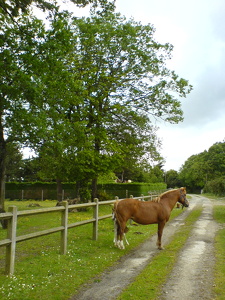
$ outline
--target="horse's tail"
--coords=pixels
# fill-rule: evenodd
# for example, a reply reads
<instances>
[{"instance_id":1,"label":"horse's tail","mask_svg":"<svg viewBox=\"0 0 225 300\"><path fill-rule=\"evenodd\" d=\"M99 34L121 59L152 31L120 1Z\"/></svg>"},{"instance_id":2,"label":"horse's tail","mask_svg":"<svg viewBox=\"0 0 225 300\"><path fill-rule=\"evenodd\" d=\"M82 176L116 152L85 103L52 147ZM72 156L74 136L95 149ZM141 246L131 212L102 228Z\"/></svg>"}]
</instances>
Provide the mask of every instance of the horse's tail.
<instances>
[{"instance_id":1,"label":"horse's tail","mask_svg":"<svg viewBox=\"0 0 225 300\"><path fill-rule=\"evenodd\" d=\"M120 215L118 211L118 206L119 200L117 200L114 204L112 214L112 218L115 222L116 221L119 231L121 227L121 225ZM129 228L126 226L124 229L124 233L128 232Z\"/></svg>"},{"instance_id":2,"label":"horse's tail","mask_svg":"<svg viewBox=\"0 0 225 300\"><path fill-rule=\"evenodd\" d=\"M116 200L116 202L114 202L112 210L112 219L115 221L117 218L117 213L116 213L118 202L119 204L119 200Z\"/></svg>"}]
</instances>

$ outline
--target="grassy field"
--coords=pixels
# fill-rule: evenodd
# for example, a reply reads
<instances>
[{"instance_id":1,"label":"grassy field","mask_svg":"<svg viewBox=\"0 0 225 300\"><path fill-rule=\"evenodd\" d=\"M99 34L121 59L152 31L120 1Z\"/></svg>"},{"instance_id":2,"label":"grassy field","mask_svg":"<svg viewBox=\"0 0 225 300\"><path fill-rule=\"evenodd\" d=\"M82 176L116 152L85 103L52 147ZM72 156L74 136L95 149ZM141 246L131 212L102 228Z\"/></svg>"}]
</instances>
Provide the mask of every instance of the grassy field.
<instances>
[{"instance_id":1,"label":"grassy field","mask_svg":"<svg viewBox=\"0 0 225 300\"><path fill-rule=\"evenodd\" d=\"M74 294L80 286L119 260L119 258L130 251L152 235L156 233L157 225L143 226L130 226L130 230L127 236L130 244L126 249L122 251L114 247L113 242L113 223L111 219L107 219L99 222L99 236L98 241L92 241L92 225L90 224L70 229L68 233L68 251L67 255L59 255L60 235L59 233L22 242L17 244L16 252L15 275L11 278L4 275L5 250L2 246L0 249L0 299L21 300L35 299L50 300L67 300ZM51 228L60 225L60 213L56 212L34 216L19 217L18 226L17 235L22 235L28 233ZM92 208L86 212L81 212L69 213L69 223L75 222L87 219L92 218ZM35 209L28 207L30 203L35 201L8 201L6 206L16 205L19 210ZM42 208L55 206L56 202L52 201L34 202ZM105 215L111 213L111 206L100 206L100 215ZM172 213L171 218L172 218L183 212L175 208ZM4 239L7 231L0 229L0 239ZM140 232L143 234L135 234L135 232Z\"/></svg>"},{"instance_id":2,"label":"grassy field","mask_svg":"<svg viewBox=\"0 0 225 300\"><path fill-rule=\"evenodd\" d=\"M216 300L224 300L225 296L225 243L225 207L224 205L222 206L215 206L214 209L214 219L220 224L220 228L218 232L217 233L215 241L215 253L216 257L215 272L215 282L214 286L215 286Z\"/></svg>"}]
</instances>

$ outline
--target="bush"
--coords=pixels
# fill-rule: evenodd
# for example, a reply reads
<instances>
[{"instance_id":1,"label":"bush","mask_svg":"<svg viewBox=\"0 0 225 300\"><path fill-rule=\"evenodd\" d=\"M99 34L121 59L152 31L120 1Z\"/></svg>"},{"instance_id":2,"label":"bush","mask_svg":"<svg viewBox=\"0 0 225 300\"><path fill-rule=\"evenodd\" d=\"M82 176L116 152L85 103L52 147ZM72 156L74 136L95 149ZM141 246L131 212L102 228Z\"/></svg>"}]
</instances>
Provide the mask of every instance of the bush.
<instances>
[{"instance_id":1,"label":"bush","mask_svg":"<svg viewBox=\"0 0 225 300\"><path fill-rule=\"evenodd\" d=\"M204 188L204 192L207 193L212 193L218 196L225 196L225 178L223 177L221 177L207 182Z\"/></svg>"}]
</instances>

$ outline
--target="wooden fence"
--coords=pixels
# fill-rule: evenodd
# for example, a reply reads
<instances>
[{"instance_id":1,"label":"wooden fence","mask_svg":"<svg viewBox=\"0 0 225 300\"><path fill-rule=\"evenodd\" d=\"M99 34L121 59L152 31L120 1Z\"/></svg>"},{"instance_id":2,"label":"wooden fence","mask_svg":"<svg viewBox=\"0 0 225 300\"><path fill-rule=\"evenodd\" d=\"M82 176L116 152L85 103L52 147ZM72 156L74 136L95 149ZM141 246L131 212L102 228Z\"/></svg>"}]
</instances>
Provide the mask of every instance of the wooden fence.
<instances>
[{"instance_id":1,"label":"wooden fence","mask_svg":"<svg viewBox=\"0 0 225 300\"><path fill-rule=\"evenodd\" d=\"M94 241L98 239L98 221L111 217L111 214L99 216L99 205L111 205L117 200L99 201L96 198L94 202L92 202L83 204L69 205L67 201L62 202L63 205L55 207L31 210L18 211L16 206L11 206L8 208L8 212L0 214L0 220L8 219L7 238L0 241L0 246L6 246L5 271L6 275L12 276L14 274L16 243L43 236L58 232L61 232L61 236L60 253L65 255L67 251L67 237L68 229L75 227L84 225L89 223L93 223L93 231L92 233ZM61 212L61 226L20 236L17 236L17 221L18 217L23 216L28 216L58 211ZM93 218L87 220L74 223L68 225L68 213L69 209L77 209L85 207L93 207ZM149 196L136 197L136 199L151 199L159 195L150 194Z\"/></svg>"}]
</instances>

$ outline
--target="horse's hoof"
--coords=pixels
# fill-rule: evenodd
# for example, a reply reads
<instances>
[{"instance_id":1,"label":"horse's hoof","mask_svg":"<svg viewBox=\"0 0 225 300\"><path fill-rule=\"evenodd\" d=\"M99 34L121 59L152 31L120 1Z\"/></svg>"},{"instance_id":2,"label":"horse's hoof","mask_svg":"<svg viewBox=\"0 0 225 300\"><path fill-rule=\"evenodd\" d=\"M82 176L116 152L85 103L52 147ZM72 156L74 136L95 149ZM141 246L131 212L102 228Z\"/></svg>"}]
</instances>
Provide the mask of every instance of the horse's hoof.
<instances>
[{"instance_id":1,"label":"horse's hoof","mask_svg":"<svg viewBox=\"0 0 225 300\"><path fill-rule=\"evenodd\" d=\"M161 246L157 248L160 250L164 250L165 249Z\"/></svg>"},{"instance_id":2,"label":"horse's hoof","mask_svg":"<svg viewBox=\"0 0 225 300\"><path fill-rule=\"evenodd\" d=\"M122 241L118 241L117 243L117 247L122 250L125 249L124 245Z\"/></svg>"}]
</instances>

